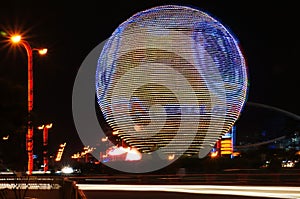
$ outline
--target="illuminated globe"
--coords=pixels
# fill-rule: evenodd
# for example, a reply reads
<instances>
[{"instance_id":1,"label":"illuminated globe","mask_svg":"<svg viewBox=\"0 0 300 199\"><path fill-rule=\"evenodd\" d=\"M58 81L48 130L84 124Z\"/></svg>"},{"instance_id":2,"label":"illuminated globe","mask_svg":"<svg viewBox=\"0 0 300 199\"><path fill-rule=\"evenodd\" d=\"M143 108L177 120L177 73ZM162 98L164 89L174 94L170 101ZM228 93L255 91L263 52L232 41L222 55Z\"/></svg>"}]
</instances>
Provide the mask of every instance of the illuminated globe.
<instances>
[{"instance_id":1,"label":"illuminated globe","mask_svg":"<svg viewBox=\"0 0 300 199\"><path fill-rule=\"evenodd\" d=\"M118 26L106 43L99 57L96 74L96 91L98 103L106 121L119 135L126 144L137 149L144 154L150 154L156 151L161 155L167 157L186 155L197 155L204 158L221 136L228 132L238 118L245 102L247 93L247 72L244 58L236 40L222 24L208 14L193 8L174 5L156 7L137 13Z\"/></svg>"}]
</instances>

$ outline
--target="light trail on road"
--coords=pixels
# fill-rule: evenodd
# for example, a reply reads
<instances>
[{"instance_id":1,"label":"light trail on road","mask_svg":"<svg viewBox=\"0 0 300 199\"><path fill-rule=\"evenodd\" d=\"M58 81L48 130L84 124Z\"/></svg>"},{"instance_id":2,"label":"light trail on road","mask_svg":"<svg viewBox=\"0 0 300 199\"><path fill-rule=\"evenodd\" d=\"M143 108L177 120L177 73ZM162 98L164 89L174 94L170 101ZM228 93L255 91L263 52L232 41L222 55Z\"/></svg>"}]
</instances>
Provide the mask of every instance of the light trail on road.
<instances>
[{"instance_id":1,"label":"light trail on road","mask_svg":"<svg viewBox=\"0 0 300 199\"><path fill-rule=\"evenodd\" d=\"M210 194L233 195L239 196L262 197L276 198L291 199L300 199L300 187L280 186L234 186L212 185L138 185L104 184L77 184L78 189L84 191L139 191L137 192L146 191L153 191L176 192L180 193L203 194Z\"/></svg>"}]
</instances>

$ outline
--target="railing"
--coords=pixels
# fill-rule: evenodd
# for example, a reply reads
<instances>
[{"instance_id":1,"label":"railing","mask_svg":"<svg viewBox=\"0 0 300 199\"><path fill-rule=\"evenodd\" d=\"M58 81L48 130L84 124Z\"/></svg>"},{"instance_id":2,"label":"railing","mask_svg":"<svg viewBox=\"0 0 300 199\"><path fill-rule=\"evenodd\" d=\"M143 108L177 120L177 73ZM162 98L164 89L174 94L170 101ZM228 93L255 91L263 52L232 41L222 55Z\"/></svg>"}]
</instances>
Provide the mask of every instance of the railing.
<instances>
[{"instance_id":1,"label":"railing","mask_svg":"<svg viewBox=\"0 0 300 199\"><path fill-rule=\"evenodd\" d=\"M159 174L155 175L145 174L129 174L107 175L66 176L33 176L27 177L7 176L0 176L0 199L10 198L6 196L13 193L14 195L22 193L24 198L29 197L31 193L36 193L37 191L44 192L43 194L57 194L52 198L71 199L87 199L82 190L78 189L77 184L143 184L147 185L155 184L176 185L180 184L201 185L245 185L282 186L300 186L300 171L295 172L277 173L255 173L255 171L248 170L241 172L231 171L222 173L210 174L202 173L204 174L187 174L183 173L177 174ZM41 193L38 198L43 198ZM23 197L15 197L16 199ZM56 193L53 192L54 189Z\"/></svg>"},{"instance_id":2,"label":"railing","mask_svg":"<svg viewBox=\"0 0 300 199\"><path fill-rule=\"evenodd\" d=\"M24 175L8 174L10 175L4 174L6 175L0 175L0 199L12 198L16 199L35 198L38 194L39 198L50 194L53 195L53 198L60 198L63 187L63 179L58 176L32 176Z\"/></svg>"},{"instance_id":3,"label":"railing","mask_svg":"<svg viewBox=\"0 0 300 199\"><path fill-rule=\"evenodd\" d=\"M66 178L64 180L63 191L62 198L65 199L87 199L82 190L81 189L80 191L76 185L76 181Z\"/></svg>"}]
</instances>

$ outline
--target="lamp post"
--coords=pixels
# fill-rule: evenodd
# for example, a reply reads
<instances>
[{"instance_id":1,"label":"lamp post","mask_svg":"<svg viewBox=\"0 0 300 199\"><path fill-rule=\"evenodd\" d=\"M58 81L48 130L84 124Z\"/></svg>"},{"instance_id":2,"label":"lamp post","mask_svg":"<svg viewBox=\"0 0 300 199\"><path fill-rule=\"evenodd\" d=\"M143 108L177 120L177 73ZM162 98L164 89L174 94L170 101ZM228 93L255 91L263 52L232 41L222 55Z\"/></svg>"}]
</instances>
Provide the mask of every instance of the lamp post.
<instances>
[{"instance_id":1,"label":"lamp post","mask_svg":"<svg viewBox=\"0 0 300 199\"><path fill-rule=\"evenodd\" d=\"M36 50L42 55L47 53L47 49L32 49L30 45L27 41L23 40L22 39L20 35L14 35L12 36L11 37L11 41L14 43L19 43L23 45L26 50L27 54L28 68L28 120L27 124L28 128L26 138L26 147L28 155L28 174L31 175L33 170L33 127L31 115L32 115L33 103L33 72L32 68L33 64L32 55L33 50Z\"/></svg>"},{"instance_id":2,"label":"lamp post","mask_svg":"<svg viewBox=\"0 0 300 199\"><path fill-rule=\"evenodd\" d=\"M48 129L52 128L52 122L51 124L43 125L38 127L39 130L43 130L43 160L44 168L44 172L47 172L48 170L48 149L47 151L48 143Z\"/></svg>"}]
</instances>

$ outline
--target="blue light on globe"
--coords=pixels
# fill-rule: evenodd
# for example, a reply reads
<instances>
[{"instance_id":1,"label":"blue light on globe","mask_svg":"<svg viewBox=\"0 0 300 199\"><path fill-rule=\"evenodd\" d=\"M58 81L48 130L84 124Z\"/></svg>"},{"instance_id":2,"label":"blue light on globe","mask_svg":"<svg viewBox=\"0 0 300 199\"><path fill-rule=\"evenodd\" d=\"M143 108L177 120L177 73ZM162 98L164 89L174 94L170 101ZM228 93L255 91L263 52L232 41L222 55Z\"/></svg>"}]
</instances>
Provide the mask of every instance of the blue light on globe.
<instances>
[{"instance_id":1,"label":"blue light on globe","mask_svg":"<svg viewBox=\"0 0 300 199\"><path fill-rule=\"evenodd\" d=\"M247 70L244 58L237 41L221 23L211 16L204 12L191 7L174 5L165 5L156 7L137 13L118 26L106 43L99 57L96 74L96 91L98 103L106 121L113 129L118 131L121 138L128 145L136 148L143 153L149 153L158 150L167 155L198 155L202 157L208 153L220 137L229 131L239 116L246 100L248 87Z\"/></svg>"}]
</instances>

